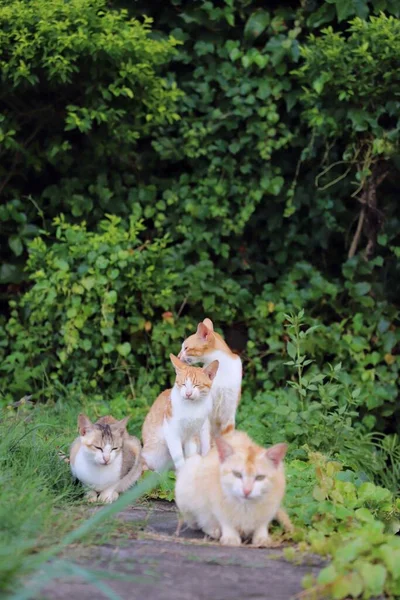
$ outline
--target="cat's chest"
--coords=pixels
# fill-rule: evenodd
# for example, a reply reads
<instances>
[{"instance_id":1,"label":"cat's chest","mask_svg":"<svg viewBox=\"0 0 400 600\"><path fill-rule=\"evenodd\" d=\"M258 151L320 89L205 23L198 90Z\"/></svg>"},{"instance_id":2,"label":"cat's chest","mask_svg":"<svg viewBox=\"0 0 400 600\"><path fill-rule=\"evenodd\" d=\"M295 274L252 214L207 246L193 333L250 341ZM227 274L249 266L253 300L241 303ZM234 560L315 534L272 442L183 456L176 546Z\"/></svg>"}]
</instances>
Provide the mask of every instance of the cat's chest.
<instances>
[{"instance_id":1,"label":"cat's chest","mask_svg":"<svg viewBox=\"0 0 400 600\"><path fill-rule=\"evenodd\" d=\"M119 481L121 477L122 459L122 454L119 454L111 464L107 465L98 465L89 461L85 455L84 451L80 449L76 457L73 469L73 474L86 486L97 491L101 491L106 489L111 485L113 485Z\"/></svg>"},{"instance_id":2,"label":"cat's chest","mask_svg":"<svg viewBox=\"0 0 400 600\"><path fill-rule=\"evenodd\" d=\"M207 400L202 402L197 405L194 403L188 403L184 405L181 404L174 408L174 418L177 426L182 436L184 437L198 433L206 419L208 418L212 408L212 401L210 396Z\"/></svg>"}]
</instances>

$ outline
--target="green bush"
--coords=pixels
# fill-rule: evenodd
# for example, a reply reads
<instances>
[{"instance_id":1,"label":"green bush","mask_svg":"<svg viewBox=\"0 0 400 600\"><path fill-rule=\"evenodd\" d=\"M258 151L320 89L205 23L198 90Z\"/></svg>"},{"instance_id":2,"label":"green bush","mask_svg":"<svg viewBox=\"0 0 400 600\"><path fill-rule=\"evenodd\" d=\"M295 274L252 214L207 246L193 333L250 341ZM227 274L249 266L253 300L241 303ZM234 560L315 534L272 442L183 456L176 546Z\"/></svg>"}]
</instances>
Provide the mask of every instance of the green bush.
<instances>
[{"instance_id":1,"label":"green bush","mask_svg":"<svg viewBox=\"0 0 400 600\"><path fill-rule=\"evenodd\" d=\"M378 243L398 256L399 246L391 246L398 243L398 232L389 227L386 234L379 237L385 215L392 210L390 201L385 201L385 195L379 203L378 190L387 177L394 174L398 165L400 142L399 100L400 84L398 73L400 62L400 20L382 14L367 21L357 18L352 20L347 32L335 32L332 27L323 30L320 38L312 34L301 50L303 60L299 69L295 73L303 89L301 101L305 109L302 117L312 130L313 146L324 149L323 168L316 181L320 188L327 189L348 178L352 178L354 205L358 201L360 208L359 224L349 249L349 258L355 254L362 238L366 238L365 254L368 259L375 253ZM341 148L341 155L337 155L337 148Z\"/></svg>"},{"instance_id":2,"label":"green bush","mask_svg":"<svg viewBox=\"0 0 400 600\"><path fill-rule=\"evenodd\" d=\"M34 284L24 296L21 304L12 303L13 311L7 325L7 332L13 350L2 363L2 371L17 376L7 389L11 392L20 394L38 389L48 396L54 394L54 387L65 386L86 392L104 386L110 386L110 391L115 392L123 384L135 385L136 374L147 345L147 338L155 310L169 305L176 275L163 265L163 251L167 240L141 241L142 224L133 218L124 226L120 217L110 215L100 225L98 232L88 232L85 224L69 225L62 216L55 220L57 242L48 245L41 237L31 243L28 267ZM147 356L143 364L151 367L151 357Z\"/></svg>"},{"instance_id":3,"label":"green bush","mask_svg":"<svg viewBox=\"0 0 400 600\"><path fill-rule=\"evenodd\" d=\"M0 66L2 74L0 82L1 107L0 112L0 192L3 198L0 213L2 228L7 235L8 249L2 245L3 262L0 273L0 282L18 282L22 276L21 266L25 243L37 233L39 228L63 211L75 217L86 215L95 223L110 209L129 216L132 204L128 198L130 188L138 171L142 140L148 140L154 127L162 123L176 121L175 102L180 95L173 82L168 82L158 74L160 66L171 58L176 43L174 39L155 40L150 37L150 19L133 20L125 11L110 11L105 0L57 0L50 2L43 0L13 0L0 3Z\"/></svg>"}]
</instances>

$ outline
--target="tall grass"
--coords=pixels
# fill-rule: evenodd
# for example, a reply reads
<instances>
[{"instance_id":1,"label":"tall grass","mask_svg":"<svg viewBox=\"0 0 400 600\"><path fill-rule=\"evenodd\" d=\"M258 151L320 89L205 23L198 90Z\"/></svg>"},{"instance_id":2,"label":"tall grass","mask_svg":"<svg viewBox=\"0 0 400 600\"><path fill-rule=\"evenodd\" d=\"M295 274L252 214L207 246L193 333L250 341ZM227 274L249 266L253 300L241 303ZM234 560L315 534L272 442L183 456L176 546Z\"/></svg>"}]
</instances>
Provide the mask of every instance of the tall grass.
<instances>
[{"instance_id":1,"label":"tall grass","mask_svg":"<svg viewBox=\"0 0 400 600\"><path fill-rule=\"evenodd\" d=\"M110 522L111 517L124 507L155 486L157 478L148 477L143 483L122 496L117 502L98 511L87 519L89 509L84 502L81 486L73 481L68 464L61 460L58 454L60 450L65 452L76 435L76 417L81 407L75 404L59 404L52 407L48 406L31 409L22 408L16 413L4 409L0 414L0 591L7 593L14 592L15 597L30 597L28 590L38 589L38 582L61 573L76 572L77 567L65 561L53 562L50 570L46 565L46 561L57 556L67 545L75 541L85 539L88 544L96 541L96 532L100 530L104 533L107 529L97 527L98 523ZM34 577L35 582L30 582L29 588L17 593L22 581L40 567L42 575Z\"/></svg>"}]
</instances>

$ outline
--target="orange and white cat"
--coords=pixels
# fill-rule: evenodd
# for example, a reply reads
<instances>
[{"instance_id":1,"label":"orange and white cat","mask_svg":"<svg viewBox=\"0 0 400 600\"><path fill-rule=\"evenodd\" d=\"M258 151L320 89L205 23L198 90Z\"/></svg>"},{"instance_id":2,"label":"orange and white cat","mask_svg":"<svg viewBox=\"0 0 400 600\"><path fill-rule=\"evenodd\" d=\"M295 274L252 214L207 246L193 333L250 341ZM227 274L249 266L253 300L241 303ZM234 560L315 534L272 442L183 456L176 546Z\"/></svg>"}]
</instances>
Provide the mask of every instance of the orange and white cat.
<instances>
[{"instance_id":1,"label":"orange and white cat","mask_svg":"<svg viewBox=\"0 0 400 600\"><path fill-rule=\"evenodd\" d=\"M206 366L216 359L219 363L219 368L212 388L213 408L211 418L211 433L212 437L235 429L235 420L236 410L240 400L242 375L242 365L240 357L232 352L220 334L214 331L214 327L212 321L206 317L203 322L198 324L197 331L183 342L181 351L178 356L184 362L191 364L199 362Z\"/></svg>"},{"instance_id":2,"label":"orange and white cat","mask_svg":"<svg viewBox=\"0 0 400 600\"><path fill-rule=\"evenodd\" d=\"M170 358L176 372L176 378L174 387L161 393L155 401L145 419L142 430L143 448L142 456L149 469L159 472L167 468L172 458L176 469L181 468L187 457L191 456L197 452L197 439L200 438L200 450L202 454L206 454L210 447L210 429L209 418L212 408L211 391L214 379L218 371L218 361L212 361L206 368L187 366L171 353Z\"/></svg>"},{"instance_id":3,"label":"orange and white cat","mask_svg":"<svg viewBox=\"0 0 400 600\"><path fill-rule=\"evenodd\" d=\"M178 473L175 491L176 502L183 519L190 527L202 529L208 536L219 540L223 545L240 545L242 538L251 537L253 546L264 547L271 545L268 530L269 523L278 515L285 491L285 477L283 463L287 445L282 443L265 449L255 444L245 432L235 431L225 436L215 438L215 445L205 457L195 456L188 459ZM292 527L284 510L288 527Z\"/></svg>"},{"instance_id":4,"label":"orange and white cat","mask_svg":"<svg viewBox=\"0 0 400 600\"><path fill-rule=\"evenodd\" d=\"M130 436L126 429L128 418L118 421L110 416L101 417L96 423L92 423L86 415L80 414L78 418L78 427L80 435L74 442L71 447L69 460L72 473L88 490L86 496L90 502L98 501L108 503L115 501L121 493L132 487L142 473L141 446L140 442L135 436Z\"/></svg>"}]
</instances>

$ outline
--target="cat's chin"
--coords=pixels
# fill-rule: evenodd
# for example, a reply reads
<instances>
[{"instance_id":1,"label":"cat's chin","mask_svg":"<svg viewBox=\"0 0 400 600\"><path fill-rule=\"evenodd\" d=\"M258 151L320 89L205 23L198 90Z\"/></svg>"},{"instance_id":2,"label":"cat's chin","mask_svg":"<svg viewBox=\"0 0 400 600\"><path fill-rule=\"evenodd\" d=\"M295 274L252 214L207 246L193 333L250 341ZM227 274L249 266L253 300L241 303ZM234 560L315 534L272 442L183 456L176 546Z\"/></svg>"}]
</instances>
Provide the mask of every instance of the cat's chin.
<instances>
[{"instance_id":1,"label":"cat's chin","mask_svg":"<svg viewBox=\"0 0 400 600\"><path fill-rule=\"evenodd\" d=\"M237 501L239 501L244 504L250 504L254 503L258 501L262 498L262 495L248 496L244 496L244 495L240 493L230 492L230 494L229 495Z\"/></svg>"}]
</instances>

